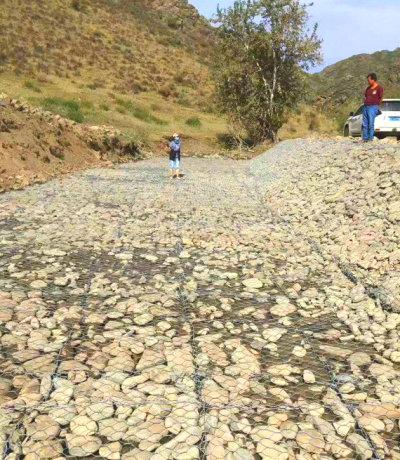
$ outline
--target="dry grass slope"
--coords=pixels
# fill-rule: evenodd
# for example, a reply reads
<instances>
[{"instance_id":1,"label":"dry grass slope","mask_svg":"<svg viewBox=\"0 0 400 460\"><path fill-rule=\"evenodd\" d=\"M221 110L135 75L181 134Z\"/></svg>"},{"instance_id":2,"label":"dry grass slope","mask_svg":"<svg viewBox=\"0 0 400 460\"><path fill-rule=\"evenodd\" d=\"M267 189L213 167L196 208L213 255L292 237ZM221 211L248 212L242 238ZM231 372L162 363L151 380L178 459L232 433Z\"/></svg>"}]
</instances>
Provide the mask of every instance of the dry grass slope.
<instances>
[{"instance_id":1,"label":"dry grass slope","mask_svg":"<svg viewBox=\"0 0 400 460\"><path fill-rule=\"evenodd\" d=\"M80 122L96 124L110 124L122 130L126 135L145 142L162 140L173 130L183 131L190 137L206 138L212 143L217 133L225 130L225 122L212 114L212 86L209 76L209 65L213 47L213 33L210 24L182 0L57 0L26 2L22 0L3 0L0 18L0 90L15 97L24 98L49 110ZM195 127L185 121L197 118L202 122Z\"/></svg>"}]
</instances>

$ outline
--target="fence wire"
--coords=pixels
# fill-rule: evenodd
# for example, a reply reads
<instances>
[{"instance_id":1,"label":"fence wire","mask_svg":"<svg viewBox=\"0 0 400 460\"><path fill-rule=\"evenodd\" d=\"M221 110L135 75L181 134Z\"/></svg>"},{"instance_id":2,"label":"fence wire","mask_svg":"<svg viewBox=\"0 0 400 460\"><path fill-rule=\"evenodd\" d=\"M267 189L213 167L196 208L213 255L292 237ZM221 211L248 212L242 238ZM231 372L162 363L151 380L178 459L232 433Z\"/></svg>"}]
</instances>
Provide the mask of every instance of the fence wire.
<instances>
[{"instance_id":1,"label":"fence wire","mask_svg":"<svg viewBox=\"0 0 400 460\"><path fill-rule=\"evenodd\" d=\"M400 366L388 360L380 343L355 340L354 332L342 318L342 310L352 307L353 282L336 266L326 262L309 241L269 209L253 177L248 174L245 162L186 159L184 179L168 181L163 160L153 160L108 170L92 171L0 197L0 455L6 460L70 458L140 460L228 460L399 459ZM381 340L395 340L394 331L388 331Z\"/></svg>"}]
</instances>

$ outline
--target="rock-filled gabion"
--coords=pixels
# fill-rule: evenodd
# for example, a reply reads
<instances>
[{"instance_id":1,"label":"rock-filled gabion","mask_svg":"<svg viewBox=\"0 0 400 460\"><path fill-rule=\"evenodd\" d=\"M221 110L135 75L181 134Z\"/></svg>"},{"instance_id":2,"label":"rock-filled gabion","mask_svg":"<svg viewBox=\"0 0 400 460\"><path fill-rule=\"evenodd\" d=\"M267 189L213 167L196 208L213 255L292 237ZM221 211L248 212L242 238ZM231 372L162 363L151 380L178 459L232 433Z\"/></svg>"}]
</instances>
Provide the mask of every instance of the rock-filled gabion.
<instances>
[{"instance_id":1,"label":"rock-filled gabion","mask_svg":"<svg viewBox=\"0 0 400 460\"><path fill-rule=\"evenodd\" d=\"M0 374L0 450L3 458L31 460L73 458L139 460L223 460L289 460L400 458L398 424L400 417L398 314L384 309L379 298L369 297L367 287L350 279L330 254L330 239L337 243L329 228L341 214L327 215L325 227L304 217L315 173L325 183L335 176L322 173L333 157L357 159L362 148L350 143L305 141L286 143L252 163L217 160L186 159L183 164L184 179L169 181L164 159L155 159L109 170L91 170L64 181L56 181L0 196ZM275 154L283 155L278 170L267 178L261 169ZM323 205L323 183L313 201L320 203L320 216L330 212L330 205ZM293 160L293 166L282 174L282 162L290 163L297 153L309 162ZM326 164L315 152L326 155ZM321 252L310 239L317 239Z\"/></svg>"}]
</instances>

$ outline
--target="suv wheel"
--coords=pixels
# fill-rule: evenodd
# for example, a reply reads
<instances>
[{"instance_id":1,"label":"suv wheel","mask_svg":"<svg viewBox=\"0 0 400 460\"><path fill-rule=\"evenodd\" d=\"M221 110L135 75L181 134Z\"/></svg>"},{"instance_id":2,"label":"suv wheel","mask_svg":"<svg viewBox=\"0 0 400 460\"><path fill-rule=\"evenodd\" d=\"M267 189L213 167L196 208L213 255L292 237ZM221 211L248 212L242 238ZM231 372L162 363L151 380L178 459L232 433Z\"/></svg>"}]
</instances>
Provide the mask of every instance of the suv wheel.
<instances>
[{"instance_id":1,"label":"suv wheel","mask_svg":"<svg viewBox=\"0 0 400 460\"><path fill-rule=\"evenodd\" d=\"M345 126L344 131L344 137L349 137L350 133L349 135L349 126L347 126L349 125Z\"/></svg>"}]
</instances>

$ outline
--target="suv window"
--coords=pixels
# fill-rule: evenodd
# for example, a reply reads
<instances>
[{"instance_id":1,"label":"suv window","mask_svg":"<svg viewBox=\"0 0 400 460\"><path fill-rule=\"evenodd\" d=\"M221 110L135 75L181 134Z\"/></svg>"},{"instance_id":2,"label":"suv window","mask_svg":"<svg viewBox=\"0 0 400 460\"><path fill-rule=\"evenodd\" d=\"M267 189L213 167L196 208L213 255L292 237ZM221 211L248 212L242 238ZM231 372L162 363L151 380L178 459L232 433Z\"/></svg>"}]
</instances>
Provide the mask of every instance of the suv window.
<instances>
[{"instance_id":1,"label":"suv window","mask_svg":"<svg viewBox=\"0 0 400 460\"><path fill-rule=\"evenodd\" d=\"M382 112L394 111L399 112L400 112L400 101L384 101L381 106L380 108Z\"/></svg>"},{"instance_id":2,"label":"suv window","mask_svg":"<svg viewBox=\"0 0 400 460\"><path fill-rule=\"evenodd\" d=\"M355 116L357 116L363 114L364 108L364 106L361 106L357 111L355 114Z\"/></svg>"}]
</instances>

